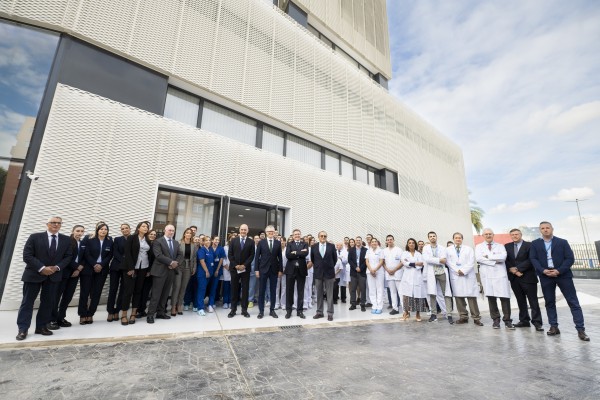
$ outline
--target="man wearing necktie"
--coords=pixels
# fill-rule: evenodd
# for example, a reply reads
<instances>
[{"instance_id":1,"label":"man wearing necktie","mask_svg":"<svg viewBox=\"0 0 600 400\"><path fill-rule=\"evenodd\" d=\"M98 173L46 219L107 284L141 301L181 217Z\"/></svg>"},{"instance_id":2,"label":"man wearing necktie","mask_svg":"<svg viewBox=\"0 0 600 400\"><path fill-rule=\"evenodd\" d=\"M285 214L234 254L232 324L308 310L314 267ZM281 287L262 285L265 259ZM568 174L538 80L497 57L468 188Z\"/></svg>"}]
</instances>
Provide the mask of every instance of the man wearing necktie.
<instances>
[{"instance_id":1,"label":"man wearing necktie","mask_svg":"<svg viewBox=\"0 0 600 400\"><path fill-rule=\"evenodd\" d=\"M471 316L475 324L479 326L483 326L477 302L477 297L479 293L479 289L476 276L474 252L472 248L463 244L463 236L460 232L456 232L453 236L454 246L447 247L446 260L449 272L452 290L455 297L459 319L455 324L464 324L468 322L467 301L468 301Z\"/></svg>"},{"instance_id":2,"label":"man wearing necktie","mask_svg":"<svg viewBox=\"0 0 600 400\"><path fill-rule=\"evenodd\" d=\"M35 334L52 335L52 331L48 329L48 325L51 321L53 307L55 307L56 290L62 277L62 271L72 262L72 249L69 236L58 234L63 220L59 217L50 217L47 222L47 231L30 235L24 247L23 254L23 260L26 265L22 275L23 287L23 299L17 316L18 334L15 338L20 341L26 339L33 314L34 303L41 290L40 304L36 318L36 325Z\"/></svg>"},{"instance_id":3,"label":"man wearing necktie","mask_svg":"<svg viewBox=\"0 0 600 400\"><path fill-rule=\"evenodd\" d=\"M172 284L177 267L183 261L183 255L178 242L174 240L175 228L173 225L167 225L164 229L164 236L154 241L152 246L152 250L155 257L151 270L152 282L152 293L150 302L148 307L147 320L148 323L154 323L154 313L157 319L169 319L171 318L166 312L167 299L170 294Z\"/></svg>"},{"instance_id":4,"label":"man wearing necktie","mask_svg":"<svg viewBox=\"0 0 600 400\"><path fill-rule=\"evenodd\" d=\"M249 318L250 316L247 311L248 305L249 281L252 262L255 254L255 245L253 239L248 236L249 226L243 223L239 228L239 236L233 239L230 244L228 251L228 257L230 265L231 281L231 295L232 301L231 306L231 310L227 317L232 318L236 315L238 303L240 303L243 317ZM240 302L240 287L242 294Z\"/></svg>"},{"instance_id":5,"label":"man wearing necktie","mask_svg":"<svg viewBox=\"0 0 600 400\"><path fill-rule=\"evenodd\" d=\"M280 241L274 239L275 230L274 226L270 225L265 228L266 238L262 239L257 246L255 256L255 272L256 276L259 280L259 300L258 298L259 313L258 318L261 319L264 317L264 312L265 294L267 286L267 282L269 282L270 297L271 301L270 306L270 316L277 319L278 317L275 311L277 283L278 277L283 275L282 263L282 250Z\"/></svg>"},{"instance_id":6,"label":"man wearing necktie","mask_svg":"<svg viewBox=\"0 0 600 400\"><path fill-rule=\"evenodd\" d=\"M286 288L286 313L285 318L288 319L291 317L294 300L294 290L297 283L297 316L303 319L305 318L302 310L304 301L304 292L306 280L308 273L306 258L308 254L308 246L301 238L301 231L295 228L292 233L293 240L286 247L286 256L287 262L285 270Z\"/></svg>"},{"instance_id":7,"label":"man wearing necktie","mask_svg":"<svg viewBox=\"0 0 600 400\"><path fill-rule=\"evenodd\" d=\"M328 321L332 321L334 312L333 301L333 292L335 276L335 266L337 262L337 252L333 244L327 242L327 233L321 230L318 235L319 242L312 246L310 254L310 259L313 264L317 301L317 311L313 318L318 319L324 317L323 310L323 297L326 292L327 304Z\"/></svg>"},{"instance_id":8,"label":"man wearing necktie","mask_svg":"<svg viewBox=\"0 0 600 400\"><path fill-rule=\"evenodd\" d=\"M510 292L510 283L508 279L505 261L507 256L506 250L504 246L493 241L494 234L491 229L487 228L483 230L484 242L477 245L475 251L476 259L480 266L480 276L485 295L488 299L490 314L493 321L493 329L500 329L500 314L497 303L497 299L500 299L503 314L502 318L507 329L515 330L511 317Z\"/></svg>"}]
</instances>

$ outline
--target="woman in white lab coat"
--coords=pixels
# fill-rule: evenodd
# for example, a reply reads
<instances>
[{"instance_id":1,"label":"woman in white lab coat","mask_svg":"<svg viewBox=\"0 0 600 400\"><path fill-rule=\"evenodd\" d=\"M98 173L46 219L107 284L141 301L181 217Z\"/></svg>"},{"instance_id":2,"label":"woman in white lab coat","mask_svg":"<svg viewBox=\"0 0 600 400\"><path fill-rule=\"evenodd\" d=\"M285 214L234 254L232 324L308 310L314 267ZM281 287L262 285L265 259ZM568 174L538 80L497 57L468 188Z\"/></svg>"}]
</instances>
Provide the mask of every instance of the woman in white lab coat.
<instances>
[{"instance_id":1,"label":"woman in white lab coat","mask_svg":"<svg viewBox=\"0 0 600 400\"><path fill-rule=\"evenodd\" d=\"M403 320L407 320L410 316L411 311L416 311L416 321L421 322L420 312L426 311L426 286L423 279L422 269L424 264L422 256L417 250L417 241L411 237L407 242L405 249L401 256L404 272L401 283L401 290L403 297L403 305L404 309Z\"/></svg>"}]
</instances>

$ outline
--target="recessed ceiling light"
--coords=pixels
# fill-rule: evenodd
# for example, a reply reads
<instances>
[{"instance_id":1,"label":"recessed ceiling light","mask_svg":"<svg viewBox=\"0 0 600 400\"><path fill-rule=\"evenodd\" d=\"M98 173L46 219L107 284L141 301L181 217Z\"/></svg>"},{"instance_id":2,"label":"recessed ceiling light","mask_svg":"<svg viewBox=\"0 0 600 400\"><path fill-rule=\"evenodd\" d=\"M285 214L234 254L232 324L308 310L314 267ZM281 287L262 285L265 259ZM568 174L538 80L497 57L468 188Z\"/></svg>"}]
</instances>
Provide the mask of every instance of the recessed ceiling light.
<instances>
[{"instance_id":1,"label":"recessed ceiling light","mask_svg":"<svg viewBox=\"0 0 600 400\"><path fill-rule=\"evenodd\" d=\"M245 211L251 211L251 209L249 208L245 208Z\"/></svg>"},{"instance_id":2,"label":"recessed ceiling light","mask_svg":"<svg viewBox=\"0 0 600 400\"><path fill-rule=\"evenodd\" d=\"M243 217L243 215L241 214L239 214L238 217Z\"/></svg>"}]
</instances>

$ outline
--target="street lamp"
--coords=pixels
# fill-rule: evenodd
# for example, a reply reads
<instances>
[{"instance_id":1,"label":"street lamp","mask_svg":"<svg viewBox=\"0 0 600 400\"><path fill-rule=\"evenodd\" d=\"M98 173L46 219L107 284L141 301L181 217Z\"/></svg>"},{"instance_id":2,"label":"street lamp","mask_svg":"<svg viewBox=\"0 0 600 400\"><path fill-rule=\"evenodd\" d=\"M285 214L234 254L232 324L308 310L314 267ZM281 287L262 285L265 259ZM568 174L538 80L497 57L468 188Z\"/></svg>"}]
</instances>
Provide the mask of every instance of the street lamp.
<instances>
[{"instance_id":1,"label":"street lamp","mask_svg":"<svg viewBox=\"0 0 600 400\"><path fill-rule=\"evenodd\" d=\"M576 199L573 201L566 201L569 202L574 202L576 203L579 217L583 235L585 251L588 259L588 264L590 263L592 259L590 256L585 233L583 222L580 211L579 202L589 200L587 199Z\"/></svg>"}]
</instances>

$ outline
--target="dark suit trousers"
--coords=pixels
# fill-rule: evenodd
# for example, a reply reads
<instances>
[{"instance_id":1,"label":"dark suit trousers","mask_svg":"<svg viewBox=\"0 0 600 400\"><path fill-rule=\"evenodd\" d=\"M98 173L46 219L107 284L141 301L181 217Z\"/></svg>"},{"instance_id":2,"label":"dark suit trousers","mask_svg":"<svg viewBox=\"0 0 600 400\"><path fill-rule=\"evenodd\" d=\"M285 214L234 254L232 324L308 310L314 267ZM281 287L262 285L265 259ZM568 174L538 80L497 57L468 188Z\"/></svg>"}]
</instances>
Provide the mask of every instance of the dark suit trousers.
<instances>
[{"instance_id":1,"label":"dark suit trousers","mask_svg":"<svg viewBox=\"0 0 600 400\"><path fill-rule=\"evenodd\" d=\"M241 307L242 312L246 312L248 305L249 284L250 278L250 268L246 268L246 271L242 273L232 272L231 275L231 296L232 300L231 307L231 312L236 312L238 304L239 302ZM241 302L240 299L240 287L241 289Z\"/></svg>"},{"instance_id":2,"label":"dark suit trousers","mask_svg":"<svg viewBox=\"0 0 600 400\"><path fill-rule=\"evenodd\" d=\"M352 305L357 305L357 292L356 294L357 286L360 291L360 306L364 306L366 302L366 276L359 275L355 276L351 276L350 287L350 300Z\"/></svg>"},{"instance_id":3,"label":"dark suit trousers","mask_svg":"<svg viewBox=\"0 0 600 400\"><path fill-rule=\"evenodd\" d=\"M166 315L166 309L167 299L170 294L172 283L174 276L174 270L169 270L166 275L161 277L155 276L152 277L152 292L147 314L152 317L156 313L159 315Z\"/></svg>"},{"instance_id":4,"label":"dark suit trousers","mask_svg":"<svg viewBox=\"0 0 600 400\"><path fill-rule=\"evenodd\" d=\"M68 273L69 277L61 281L57 293L55 306L53 308L52 316L52 320L57 322L65 319L66 315L66 311L69 305L73 298L79 280L79 276L73 278L69 276L74 272L70 270L66 273Z\"/></svg>"},{"instance_id":5,"label":"dark suit trousers","mask_svg":"<svg viewBox=\"0 0 600 400\"><path fill-rule=\"evenodd\" d=\"M536 325L542 325L543 323L541 312L537 296L537 284L524 282L520 278L516 278L511 281L511 286L519 308L519 321L522 322L527 323L531 322ZM529 314L527 301L529 302L529 306L531 309L531 319Z\"/></svg>"},{"instance_id":6,"label":"dark suit trousers","mask_svg":"<svg viewBox=\"0 0 600 400\"><path fill-rule=\"evenodd\" d=\"M123 311L128 311L130 306L133 308L137 308L141 298L146 275L148 269L135 270L134 276L129 276L126 270L122 271L122 291L122 300L120 304L120 309Z\"/></svg>"},{"instance_id":7,"label":"dark suit trousers","mask_svg":"<svg viewBox=\"0 0 600 400\"><path fill-rule=\"evenodd\" d=\"M335 279L331 278L329 279L314 279L315 283L317 300L317 313L323 314L324 292L327 297L327 311L328 315L333 315L334 311L333 300L333 290Z\"/></svg>"},{"instance_id":8,"label":"dark suit trousers","mask_svg":"<svg viewBox=\"0 0 600 400\"><path fill-rule=\"evenodd\" d=\"M270 297L270 311L274 311L276 302L276 292L277 288L278 274L270 271L269 273L261 273L259 279L259 312L264 314L265 295L267 287L267 282L268 282Z\"/></svg>"},{"instance_id":9,"label":"dark suit trousers","mask_svg":"<svg viewBox=\"0 0 600 400\"><path fill-rule=\"evenodd\" d=\"M58 283L52 282L48 279L39 283L27 282L23 282L23 298L18 312L17 323L19 331L28 331L32 319L34 303L41 289L40 304L36 317L36 328L44 328L51 321L52 309L55 304L55 299Z\"/></svg>"},{"instance_id":10,"label":"dark suit trousers","mask_svg":"<svg viewBox=\"0 0 600 400\"><path fill-rule=\"evenodd\" d=\"M100 299L108 274L108 271L103 270L99 273L92 273L92 283L90 295L90 302L87 316L94 316L98 306Z\"/></svg>"},{"instance_id":11,"label":"dark suit trousers","mask_svg":"<svg viewBox=\"0 0 600 400\"><path fill-rule=\"evenodd\" d=\"M152 288L153 277L151 276L146 276L144 280L143 286L140 299L139 298L139 303L137 304L138 312L142 312L146 310L147 304L150 297L150 293ZM148 269L145 271L148 272Z\"/></svg>"},{"instance_id":12,"label":"dark suit trousers","mask_svg":"<svg viewBox=\"0 0 600 400\"><path fill-rule=\"evenodd\" d=\"M116 314L119 310L122 303L123 295L123 285L124 279L121 270L110 270L109 275L110 275L109 284L109 292L107 302L107 312L110 314Z\"/></svg>"},{"instance_id":13,"label":"dark suit trousers","mask_svg":"<svg viewBox=\"0 0 600 400\"><path fill-rule=\"evenodd\" d=\"M294 274L285 274L286 284L286 311L291 314L292 310L294 301L294 288L297 283L297 311L298 313L302 312L304 303L304 292L306 280L306 276L302 276L296 268Z\"/></svg>"},{"instance_id":14,"label":"dark suit trousers","mask_svg":"<svg viewBox=\"0 0 600 400\"><path fill-rule=\"evenodd\" d=\"M500 299L503 317L504 322L512 322L511 315L511 311L510 298L502 298L491 296L487 296L490 313L492 319L500 318L500 313L498 308L497 299Z\"/></svg>"},{"instance_id":15,"label":"dark suit trousers","mask_svg":"<svg viewBox=\"0 0 600 400\"><path fill-rule=\"evenodd\" d=\"M579 330L584 330L584 319L581 307L580 307L572 277L548 278L544 276L540 276L540 281L545 301L545 305L550 325L556 327L558 326L556 305L556 287L558 286L571 310L576 329Z\"/></svg>"}]
</instances>

